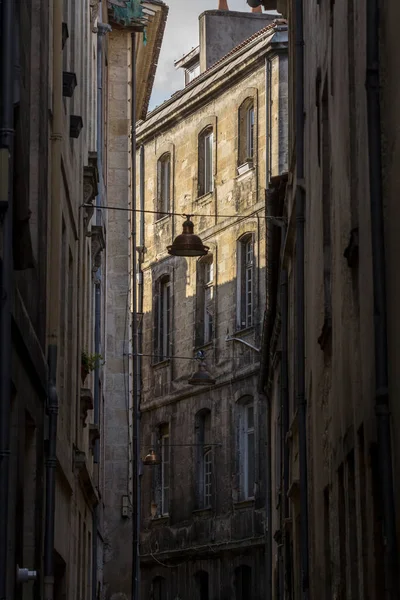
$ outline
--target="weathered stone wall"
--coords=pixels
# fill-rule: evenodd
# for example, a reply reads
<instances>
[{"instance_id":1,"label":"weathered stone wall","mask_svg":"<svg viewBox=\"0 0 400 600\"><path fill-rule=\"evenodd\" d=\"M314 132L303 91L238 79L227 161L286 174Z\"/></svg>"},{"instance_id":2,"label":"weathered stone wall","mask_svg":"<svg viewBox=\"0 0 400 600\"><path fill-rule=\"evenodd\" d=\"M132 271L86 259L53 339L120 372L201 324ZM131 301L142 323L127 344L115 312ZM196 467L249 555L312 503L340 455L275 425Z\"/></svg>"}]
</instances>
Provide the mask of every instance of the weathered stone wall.
<instances>
[{"instance_id":1,"label":"weathered stone wall","mask_svg":"<svg viewBox=\"0 0 400 600\"><path fill-rule=\"evenodd\" d=\"M367 122L365 82L366 72L366 16L364 2L322 4L316 0L307 4L304 14L305 62L304 68L305 120L305 234L306 378L308 457L309 545L310 553L310 597L381 597L383 585L383 563L382 516L378 509L379 469L376 459L376 417L374 413L374 322ZM395 274L398 251L398 228L396 148L398 117L394 113L399 88L394 74L398 65L394 21L397 10L390 2L382 14L382 76L383 172L388 283L390 397L392 422L396 495L398 491L396 464L398 460L397 407L397 281ZM296 257L294 229L295 201L290 176L286 204L289 222L285 261L289 277L289 370L291 413L292 420L288 439L291 455L291 538L294 549L294 585L298 594L301 589L300 557L301 539L297 527L296 513L299 509L298 435L296 414L295 323L296 289L294 271ZM289 122L295 123L295 107L293 102ZM295 90L293 72L289 76L292 95ZM291 126L290 143L295 144L295 130ZM295 54L293 28L291 53ZM292 144L288 156L294 157Z\"/></svg>"},{"instance_id":2,"label":"weathered stone wall","mask_svg":"<svg viewBox=\"0 0 400 600\"><path fill-rule=\"evenodd\" d=\"M107 284L106 376L105 381L105 499L106 513L104 581L107 598L119 593L129 597L131 586L132 522L131 518L123 518L121 513L123 496L131 498L132 487L130 466L131 436L129 426L131 401L130 384L130 333L131 315L129 275L130 271L130 220L126 211L108 211ZM107 179L107 196L110 205L126 208L130 205L130 125L131 121L130 98L130 31L115 29L108 37L109 69Z\"/></svg>"}]
</instances>

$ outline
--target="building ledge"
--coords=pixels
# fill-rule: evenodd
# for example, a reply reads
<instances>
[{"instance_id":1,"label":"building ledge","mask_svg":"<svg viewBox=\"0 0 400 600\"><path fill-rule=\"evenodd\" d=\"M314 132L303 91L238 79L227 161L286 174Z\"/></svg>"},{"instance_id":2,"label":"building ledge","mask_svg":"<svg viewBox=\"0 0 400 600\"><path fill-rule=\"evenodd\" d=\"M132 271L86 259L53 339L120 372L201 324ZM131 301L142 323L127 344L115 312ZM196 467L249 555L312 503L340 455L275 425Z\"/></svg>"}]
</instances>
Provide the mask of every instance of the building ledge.
<instances>
[{"instance_id":1,"label":"building ledge","mask_svg":"<svg viewBox=\"0 0 400 600\"><path fill-rule=\"evenodd\" d=\"M90 474L87 466L87 462L86 453L82 451L75 446L73 450L73 468L76 473L77 471L78 479L89 501L92 506L96 506L99 502L98 495L93 483L92 478Z\"/></svg>"},{"instance_id":2,"label":"building ledge","mask_svg":"<svg viewBox=\"0 0 400 600\"><path fill-rule=\"evenodd\" d=\"M160 527L169 525L169 521L170 519L169 515L164 515L166 516L162 516L151 518L149 522L150 528L156 527Z\"/></svg>"},{"instance_id":3,"label":"building ledge","mask_svg":"<svg viewBox=\"0 0 400 600\"><path fill-rule=\"evenodd\" d=\"M198 518L205 517L210 517L210 516L212 513L212 507L206 507L208 508L204 508L196 509L192 511L192 515L195 517L200 517Z\"/></svg>"},{"instance_id":4,"label":"building ledge","mask_svg":"<svg viewBox=\"0 0 400 600\"><path fill-rule=\"evenodd\" d=\"M250 498L252 499L248 499L240 501L234 502L233 505L235 510L242 510L250 508L254 508L255 502L255 498Z\"/></svg>"}]
</instances>

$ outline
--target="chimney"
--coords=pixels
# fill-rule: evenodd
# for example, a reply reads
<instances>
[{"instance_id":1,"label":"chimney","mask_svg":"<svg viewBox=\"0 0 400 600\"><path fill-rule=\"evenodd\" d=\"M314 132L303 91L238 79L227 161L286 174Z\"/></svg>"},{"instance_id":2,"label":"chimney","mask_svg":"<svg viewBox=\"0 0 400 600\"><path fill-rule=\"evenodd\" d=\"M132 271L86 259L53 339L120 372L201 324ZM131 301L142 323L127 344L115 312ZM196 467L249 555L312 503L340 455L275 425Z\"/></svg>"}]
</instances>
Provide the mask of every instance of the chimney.
<instances>
[{"instance_id":1,"label":"chimney","mask_svg":"<svg viewBox=\"0 0 400 600\"><path fill-rule=\"evenodd\" d=\"M256 8L256 12L244 12L230 11L228 7L228 0L218 0L218 4L219 10L209 10L202 13L199 18L200 73L202 73L208 69L235 47L274 20L275 16L267 13L263 13L261 8Z\"/></svg>"},{"instance_id":2,"label":"chimney","mask_svg":"<svg viewBox=\"0 0 400 600\"><path fill-rule=\"evenodd\" d=\"M252 14L253 13L260 13L264 12L262 11L262 7L261 5L259 6L251 9Z\"/></svg>"}]
</instances>

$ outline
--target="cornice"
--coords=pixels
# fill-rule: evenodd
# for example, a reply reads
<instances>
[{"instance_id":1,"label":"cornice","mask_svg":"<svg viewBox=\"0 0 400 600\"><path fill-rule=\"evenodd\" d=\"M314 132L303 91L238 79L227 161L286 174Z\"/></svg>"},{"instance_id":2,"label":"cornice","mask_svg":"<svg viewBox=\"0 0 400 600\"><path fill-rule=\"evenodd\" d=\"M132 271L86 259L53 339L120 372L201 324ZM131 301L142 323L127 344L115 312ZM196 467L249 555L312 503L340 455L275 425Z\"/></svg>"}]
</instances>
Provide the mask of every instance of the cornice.
<instances>
[{"instance_id":1,"label":"cornice","mask_svg":"<svg viewBox=\"0 0 400 600\"><path fill-rule=\"evenodd\" d=\"M256 40L250 47L247 46L242 50L226 59L226 65L246 52L249 54L240 64L229 73L221 73L219 77L209 85L199 90L199 94L193 94L193 90L205 83L208 77L215 77L216 69L212 68L191 85L188 86L154 110L148 117L153 119L157 117L157 111L161 115L152 125L144 121L137 126L137 142L138 146L164 131L169 129L177 123L198 110L211 101L216 96L231 88L233 84L251 74L258 69L265 69L262 59L274 53L284 53L287 48L287 43L281 41L274 43L276 35L281 35L282 28L278 26L268 35L264 45L260 44L261 38ZM175 103L185 97L185 93L192 96L177 108L173 107ZM225 65L224 61L218 64L218 69L222 70ZM168 106L170 110L167 115L161 114ZM255 53L248 52L257 45L259 46Z\"/></svg>"}]
</instances>

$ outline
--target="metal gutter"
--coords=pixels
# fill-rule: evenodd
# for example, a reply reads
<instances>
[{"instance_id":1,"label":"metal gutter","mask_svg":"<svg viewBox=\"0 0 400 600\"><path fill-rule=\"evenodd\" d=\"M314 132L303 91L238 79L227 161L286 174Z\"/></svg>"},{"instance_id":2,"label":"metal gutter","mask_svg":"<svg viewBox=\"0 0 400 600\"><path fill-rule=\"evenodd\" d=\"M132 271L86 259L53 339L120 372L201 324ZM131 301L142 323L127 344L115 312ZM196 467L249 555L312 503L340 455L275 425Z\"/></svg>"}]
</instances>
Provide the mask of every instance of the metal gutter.
<instances>
[{"instance_id":1,"label":"metal gutter","mask_svg":"<svg viewBox=\"0 0 400 600\"><path fill-rule=\"evenodd\" d=\"M2 226L2 254L0 266L0 410L0 596L2 600L7 598L8 532L9 474L10 450L11 386L11 329L13 270L13 187L12 183L14 124L13 96L14 82L14 4L11 0L0 2L1 18L0 53L1 67L0 71L1 75L0 90L1 97L0 108L0 219Z\"/></svg>"},{"instance_id":2,"label":"metal gutter","mask_svg":"<svg viewBox=\"0 0 400 600\"><path fill-rule=\"evenodd\" d=\"M367 23L367 66L366 81L367 103L369 168L371 230L374 309L375 375L375 411L376 417L379 470L381 481L381 492L384 526L384 535L385 589L381 591L386 600L397 600L399 596L398 579L398 558L396 516L393 475L388 367L386 275L384 216L382 181L382 164L380 94L380 54L379 50L380 40L379 0L368 0L366 9Z\"/></svg>"}]
</instances>

